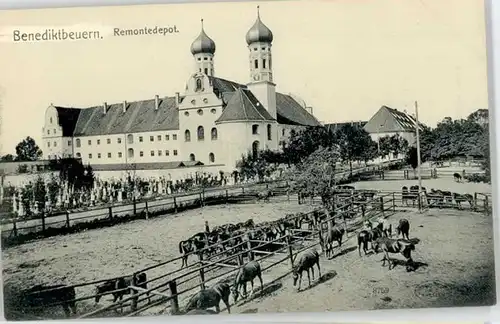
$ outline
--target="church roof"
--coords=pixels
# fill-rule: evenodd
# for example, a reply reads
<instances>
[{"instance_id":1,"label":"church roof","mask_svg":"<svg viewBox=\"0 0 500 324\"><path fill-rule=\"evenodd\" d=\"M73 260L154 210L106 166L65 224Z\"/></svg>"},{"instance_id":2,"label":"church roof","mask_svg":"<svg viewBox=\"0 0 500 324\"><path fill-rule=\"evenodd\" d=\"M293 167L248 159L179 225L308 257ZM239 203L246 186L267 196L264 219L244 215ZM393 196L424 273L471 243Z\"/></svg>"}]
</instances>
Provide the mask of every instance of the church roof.
<instances>
[{"instance_id":1,"label":"church roof","mask_svg":"<svg viewBox=\"0 0 500 324\"><path fill-rule=\"evenodd\" d=\"M285 124L308 126L320 126L319 121L299 104L298 102L289 95L287 95L277 92L276 94L277 116L278 123ZM240 84L236 82L216 77L209 76L209 78L212 83L216 95L221 95L225 103L228 103L233 93L240 88L247 89L246 85Z\"/></svg>"},{"instance_id":2,"label":"church roof","mask_svg":"<svg viewBox=\"0 0 500 324\"><path fill-rule=\"evenodd\" d=\"M207 53L214 54L216 49L216 47L215 43L205 32L203 26L203 20L201 20L202 22L202 27L201 31L199 35L193 42L190 49L193 55L201 53Z\"/></svg>"},{"instance_id":3,"label":"church roof","mask_svg":"<svg viewBox=\"0 0 500 324\"><path fill-rule=\"evenodd\" d=\"M178 110L175 97L165 97L158 100L158 110L155 110L155 99L126 103L126 112L123 111L123 103L112 104L108 105L107 111L104 113L104 106L93 107L81 110L74 132L74 136L86 136L112 134L133 133L166 130L175 130L179 129Z\"/></svg>"},{"instance_id":4,"label":"church roof","mask_svg":"<svg viewBox=\"0 0 500 324\"><path fill-rule=\"evenodd\" d=\"M411 116L407 114L396 109L385 106L382 106L372 117L365 125L364 128L367 132L372 133L404 132L415 132L416 120ZM423 124L419 123L422 129Z\"/></svg>"},{"instance_id":5,"label":"church roof","mask_svg":"<svg viewBox=\"0 0 500 324\"><path fill-rule=\"evenodd\" d=\"M254 24L248 31L246 35L246 41L248 45L258 42L267 43L271 43L273 40L273 34L269 28L262 22L260 18L260 14L258 12L257 18Z\"/></svg>"},{"instance_id":6,"label":"church roof","mask_svg":"<svg viewBox=\"0 0 500 324\"><path fill-rule=\"evenodd\" d=\"M80 115L81 109L73 108L68 108L56 106L54 107L57 111L58 119L58 123L62 128L63 137L69 137L73 136L74 131Z\"/></svg>"},{"instance_id":7,"label":"church roof","mask_svg":"<svg viewBox=\"0 0 500 324\"><path fill-rule=\"evenodd\" d=\"M222 113L220 117L216 121L215 123L233 121L273 121L274 119L262 105L248 89L238 88L232 95Z\"/></svg>"}]
</instances>

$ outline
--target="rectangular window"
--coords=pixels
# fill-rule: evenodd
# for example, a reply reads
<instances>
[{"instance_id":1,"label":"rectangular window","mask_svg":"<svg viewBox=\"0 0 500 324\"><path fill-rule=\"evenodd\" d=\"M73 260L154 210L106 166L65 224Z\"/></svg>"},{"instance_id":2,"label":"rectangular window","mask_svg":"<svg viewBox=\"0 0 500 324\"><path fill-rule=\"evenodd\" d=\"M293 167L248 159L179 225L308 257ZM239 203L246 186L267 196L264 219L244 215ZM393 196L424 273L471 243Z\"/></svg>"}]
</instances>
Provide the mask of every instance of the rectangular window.
<instances>
[{"instance_id":1,"label":"rectangular window","mask_svg":"<svg viewBox=\"0 0 500 324\"><path fill-rule=\"evenodd\" d=\"M173 134L172 136L173 140L177 140L177 134Z\"/></svg>"},{"instance_id":2,"label":"rectangular window","mask_svg":"<svg viewBox=\"0 0 500 324\"><path fill-rule=\"evenodd\" d=\"M141 136L139 136L139 142L143 142L143 137Z\"/></svg>"},{"instance_id":3,"label":"rectangular window","mask_svg":"<svg viewBox=\"0 0 500 324\"><path fill-rule=\"evenodd\" d=\"M109 137L107 140L107 144L111 144L111 140Z\"/></svg>"},{"instance_id":4,"label":"rectangular window","mask_svg":"<svg viewBox=\"0 0 500 324\"><path fill-rule=\"evenodd\" d=\"M158 150L158 156L162 156L162 151L160 150Z\"/></svg>"},{"instance_id":5,"label":"rectangular window","mask_svg":"<svg viewBox=\"0 0 500 324\"><path fill-rule=\"evenodd\" d=\"M173 153L174 156L177 156L177 152L178 154L177 150L174 150Z\"/></svg>"},{"instance_id":6,"label":"rectangular window","mask_svg":"<svg viewBox=\"0 0 500 324\"><path fill-rule=\"evenodd\" d=\"M97 140L97 145L100 145L100 139Z\"/></svg>"},{"instance_id":7,"label":"rectangular window","mask_svg":"<svg viewBox=\"0 0 500 324\"><path fill-rule=\"evenodd\" d=\"M161 135L158 135L157 138L158 141L161 141L162 138Z\"/></svg>"},{"instance_id":8,"label":"rectangular window","mask_svg":"<svg viewBox=\"0 0 500 324\"><path fill-rule=\"evenodd\" d=\"M57 142L54 142L54 147L58 146L57 145Z\"/></svg>"},{"instance_id":9,"label":"rectangular window","mask_svg":"<svg viewBox=\"0 0 500 324\"><path fill-rule=\"evenodd\" d=\"M71 146L72 144L71 140L68 140L68 146Z\"/></svg>"},{"instance_id":10,"label":"rectangular window","mask_svg":"<svg viewBox=\"0 0 500 324\"><path fill-rule=\"evenodd\" d=\"M165 153L166 156L169 156L169 150L166 150Z\"/></svg>"},{"instance_id":11,"label":"rectangular window","mask_svg":"<svg viewBox=\"0 0 500 324\"><path fill-rule=\"evenodd\" d=\"M50 130L47 130L47 135L50 135Z\"/></svg>"},{"instance_id":12,"label":"rectangular window","mask_svg":"<svg viewBox=\"0 0 500 324\"><path fill-rule=\"evenodd\" d=\"M122 158L122 152L118 152L118 157L121 158Z\"/></svg>"},{"instance_id":13,"label":"rectangular window","mask_svg":"<svg viewBox=\"0 0 500 324\"><path fill-rule=\"evenodd\" d=\"M88 144L90 147L91 143L91 140L88 140Z\"/></svg>"},{"instance_id":14,"label":"rectangular window","mask_svg":"<svg viewBox=\"0 0 500 324\"><path fill-rule=\"evenodd\" d=\"M165 135L165 140L167 140L168 141L170 136L168 135L169 134Z\"/></svg>"},{"instance_id":15,"label":"rectangular window","mask_svg":"<svg viewBox=\"0 0 500 324\"><path fill-rule=\"evenodd\" d=\"M117 141L118 144L121 144L122 140L121 138L118 138Z\"/></svg>"},{"instance_id":16,"label":"rectangular window","mask_svg":"<svg viewBox=\"0 0 500 324\"><path fill-rule=\"evenodd\" d=\"M93 158L92 157L92 154L90 154L92 153L88 154L89 159Z\"/></svg>"},{"instance_id":17,"label":"rectangular window","mask_svg":"<svg viewBox=\"0 0 500 324\"><path fill-rule=\"evenodd\" d=\"M150 136L150 142L153 142L154 140L154 136Z\"/></svg>"},{"instance_id":18,"label":"rectangular window","mask_svg":"<svg viewBox=\"0 0 500 324\"><path fill-rule=\"evenodd\" d=\"M154 151L151 151L150 154L151 156L155 156L155 155Z\"/></svg>"},{"instance_id":19,"label":"rectangular window","mask_svg":"<svg viewBox=\"0 0 500 324\"><path fill-rule=\"evenodd\" d=\"M108 152L107 156L109 157L107 158L111 158L112 157L111 153Z\"/></svg>"},{"instance_id":20,"label":"rectangular window","mask_svg":"<svg viewBox=\"0 0 500 324\"><path fill-rule=\"evenodd\" d=\"M101 156L101 153L98 153L98 157L100 160Z\"/></svg>"},{"instance_id":21,"label":"rectangular window","mask_svg":"<svg viewBox=\"0 0 500 324\"><path fill-rule=\"evenodd\" d=\"M47 147L50 147L50 142L47 142Z\"/></svg>"},{"instance_id":22,"label":"rectangular window","mask_svg":"<svg viewBox=\"0 0 500 324\"><path fill-rule=\"evenodd\" d=\"M140 157L143 157L143 151L140 151Z\"/></svg>"}]
</instances>

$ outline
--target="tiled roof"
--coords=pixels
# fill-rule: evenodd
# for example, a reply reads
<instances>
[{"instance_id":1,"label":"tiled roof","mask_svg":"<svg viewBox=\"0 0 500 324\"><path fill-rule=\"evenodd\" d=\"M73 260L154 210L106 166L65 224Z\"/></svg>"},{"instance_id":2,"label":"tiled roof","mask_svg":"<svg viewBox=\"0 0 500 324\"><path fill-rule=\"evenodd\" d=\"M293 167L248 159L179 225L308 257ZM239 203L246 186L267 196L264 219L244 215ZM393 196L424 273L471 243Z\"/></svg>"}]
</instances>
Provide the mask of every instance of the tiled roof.
<instances>
[{"instance_id":1,"label":"tiled roof","mask_svg":"<svg viewBox=\"0 0 500 324\"><path fill-rule=\"evenodd\" d=\"M372 117L365 125L364 128L367 132L372 133L402 132L414 132L415 130L416 120L411 116L405 113L392 108L386 106L382 106ZM419 123L421 129L423 129L424 124Z\"/></svg>"},{"instance_id":2,"label":"tiled roof","mask_svg":"<svg viewBox=\"0 0 500 324\"><path fill-rule=\"evenodd\" d=\"M164 130L175 130L179 128L178 110L175 97L167 97L158 99L158 110L155 110L155 99L126 103L127 110L123 112L123 103L113 104L109 105L105 114L103 106L82 109L74 132L74 136L85 136L144 132Z\"/></svg>"},{"instance_id":3,"label":"tiled roof","mask_svg":"<svg viewBox=\"0 0 500 324\"><path fill-rule=\"evenodd\" d=\"M80 115L81 109L74 108L54 107L57 111L58 117L58 122L62 129L63 137L69 137L73 136L74 131Z\"/></svg>"},{"instance_id":4,"label":"tiled roof","mask_svg":"<svg viewBox=\"0 0 500 324\"><path fill-rule=\"evenodd\" d=\"M324 128L325 126L328 131L335 131L346 125L356 125L362 127L366 125L367 121L351 121L353 122L348 122L332 123L324 124Z\"/></svg>"},{"instance_id":5,"label":"tiled roof","mask_svg":"<svg viewBox=\"0 0 500 324\"><path fill-rule=\"evenodd\" d=\"M233 94L223 111L221 115L216 121L216 123L220 122L237 121L265 121L267 120L272 121L274 119L250 91L239 87Z\"/></svg>"}]
</instances>

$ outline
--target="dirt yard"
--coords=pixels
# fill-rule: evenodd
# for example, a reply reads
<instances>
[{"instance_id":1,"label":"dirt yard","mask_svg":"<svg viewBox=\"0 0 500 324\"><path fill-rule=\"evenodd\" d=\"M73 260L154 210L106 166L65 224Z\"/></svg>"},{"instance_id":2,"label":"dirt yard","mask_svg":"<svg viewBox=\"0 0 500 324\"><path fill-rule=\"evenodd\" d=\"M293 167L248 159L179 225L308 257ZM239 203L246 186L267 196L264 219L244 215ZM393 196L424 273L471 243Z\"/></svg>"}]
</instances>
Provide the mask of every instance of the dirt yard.
<instances>
[{"instance_id":1,"label":"dirt yard","mask_svg":"<svg viewBox=\"0 0 500 324\"><path fill-rule=\"evenodd\" d=\"M391 308L490 305L494 302L494 267L492 218L468 211L446 210L431 210L423 214L412 212L400 212L389 219L395 225L400 217L407 218L411 224L410 237L421 239L414 254L414 260L425 264L415 272L407 273L401 265L390 271L380 265L381 255L358 256L353 237L345 245L347 253L330 260L321 260L323 279L312 288L298 293L292 288L291 275L272 285L268 293L244 304L233 308L233 313L329 311ZM297 205L295 196L291 202L213 206L148 220L141 220L112 227L64 236L49 238L7 249L3 253L3 276L6 299L9 293L38 284L72 284L122 275L179 256L177 242L203 230L205 219L212 226L230 222L234 223L252 218L257 222L280 218L289 213L310 211L313 206ZM483 184L454 183L452 179L425 180L423 184L426 188L446 189L462 193L491 192L491 187ZM402 185L412 185L416 181L372 181L354 184L358 188L400 190ZM271 281L281 269L272 270L264 273L264 283ZM77 296L92 295L90 288L77 289ZM147 273L150 278L167 272L164 268ZM308 284L306 274L303 281L303 288ZM174 269L180 267L180 261L173 264ZM83 307L85 311L94 309Z\"/></svg>"},{"instance_id":2,"label":"dirt yard","mask_svg":"<svg viewBox=\"0 0 500 324\"><path fill-rule=\"evenodd\" d=\"M312 210L312 206L298 205L296 197L289 202L272 202L268 203L211 206L148 220L140 220L111 227L62 236L49 238L6 249L2 254L3 278L5 297L10 293L39 284L51 285L60 284L74 284L130 274L135 271L179 256L178 242L204 230L205 219L212 226L243 221L253 218L256 223L282 217L288 213L304 212ZM148 276L152 278L172 270L180 268L180 261L165 267L148 271ZM76 288L77 297L92 295L92 287ZM79 308L84 310L93 309L93 307L81 307L79 302ZM108 295L103 299L110 299ZM89 300L87 304L94 303ZM283 201L284 197L278 197Z\"/></svg>"},{"instance_id":3,"label":"dirt yard","mask_svg":"<svg viewBox=\"0 0 500 324\"><path fill-rule=\"evenodd\" d=\"M359 257L354 236L347 243L344 249L350 252L330 260L322 259L321 264L322 278L321 282L313 281L313 287L299 292L293 288L291 275L276 284L279 288L271 294L261 297L257 294L255 299L235 308L233 312L244 313L289 312L309 312L363 310L394 308L450 307L463 306L483 306L495 304L494 256L493 247L492 218L481 214L464 211L434 210L421 214L414 212L399 212L388 219L395 225L399 218L405 217L411 222L410 238L416 238L420 240L413 255L414 260L422 265L414 272L407 272L403 265L389 271L387 267L382 268L382 254ZM302 287L307 289L307 275L304 274ZM264 282L271 279L264 275Z\"/></svg>"}]
</instances>

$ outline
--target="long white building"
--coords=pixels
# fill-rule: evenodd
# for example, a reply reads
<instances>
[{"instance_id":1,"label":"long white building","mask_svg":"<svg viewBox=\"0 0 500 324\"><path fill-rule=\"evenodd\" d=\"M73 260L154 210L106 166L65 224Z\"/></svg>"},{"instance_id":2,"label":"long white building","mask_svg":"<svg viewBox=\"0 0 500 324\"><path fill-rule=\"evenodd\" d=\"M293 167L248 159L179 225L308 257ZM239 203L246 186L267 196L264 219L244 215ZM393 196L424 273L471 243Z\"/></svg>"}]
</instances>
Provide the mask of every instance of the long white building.
<instances>
[{"instance_id":1,"label":"long white building","mask_svg":"<svg viewBox=\"0 0 500 324\"><path fill-rule=\"evenodd\" d=\"M115 103L86 108L61 107L53 104L46 109L43 131L43 146L44 158L51 159L58 157L75 157L99 170L127 170L131 164L140 169L167 169L182 165L217 165L220 170L231 172L236 169L236 164L243 154L268 148L276 151L289 134L291 129L321 125L305 106L292 96L276 92L276 86L273 82L273 55L272 50L273 32L262 22L259 13L255 22L246 35L249 53L249 81L245 84L232 81L216 76L215 69L216 44L206 33L203 27L191 46L195 69L188 80L183 93L178 92L170 96L157 96L140 101Z\"/></svg>"}]
</instances>

